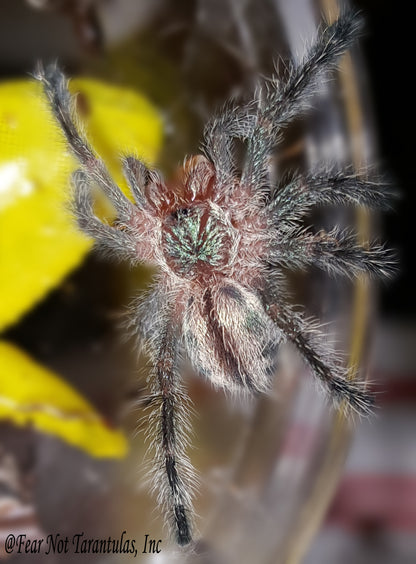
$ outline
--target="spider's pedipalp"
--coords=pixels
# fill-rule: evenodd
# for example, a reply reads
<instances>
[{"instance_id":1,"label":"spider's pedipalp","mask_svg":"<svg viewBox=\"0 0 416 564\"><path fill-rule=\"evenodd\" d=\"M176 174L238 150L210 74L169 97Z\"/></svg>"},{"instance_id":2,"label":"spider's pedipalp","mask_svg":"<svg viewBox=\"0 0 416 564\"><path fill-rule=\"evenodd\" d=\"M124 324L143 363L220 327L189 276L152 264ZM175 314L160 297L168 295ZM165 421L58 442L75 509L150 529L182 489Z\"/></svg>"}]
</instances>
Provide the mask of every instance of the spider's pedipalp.
<instances>
[{"instance_id":1,"label":"spider's pedipalp","mask_svg":"<svg viewBox=\"0 0 416 564\"><path fill-rule=\"evenodd\" d=\"M364 245L358 243L356 234L348 231L341 231L336 228L328 232L321 231L315 235L308 230L289 227L288 231L280 231L278 240L274 242L270 256L270 264L277 266L284 266L303 269L308 266L316 266L330 274L347 276L353 278L362 273L378 278L388 278L393 276L396 270L396 260L393 252L382 245L375 243Z\"/></svg>"},{"instance_id":2,"label":"spider's pedipalp","mask_svg":"<svg viewBox=\"0 0 416 564\"><path fill-rule=\"evenodd\" d=\"M275 82L275 88L270 88L265 89L264 99L260 101L257 113L257 121L248 143L246 163L242 176L242 184L262 188L267 176L268 158L277 142L282 129L303 111L307 109L313 96L319 89L322 78L336 65L340 57L352 44L356 38L361 28L361 18L355 12L347 12L320 33L302 62L290 72L288 79L281 83Z\"/></svg>"},{"instance_id":3,"label":"spider's pedipalp","mask_svg":"<svg viewBox=\"0 0 416 564\"><path fill-rule=\"evenodd\" d=\"M126 157L122 159L123 171L133 195L137 206L142 209L146 208L146 203L145 189L149 179L149 171L145 165L145 164L133 157Z\"/></svg>"},{"instance_id":4,"label":"spider's pedipalp","mask_svg":"<svg viewBox=\"0 0 416 564\"><path fill-rule=\"evenodd\" d=\"M100 221L94 213L91 192L90 179L83 170L78 170L72 175L73 195L73 209L79 226L84 232L95 240L108 254L113 254L118 260L123 259L132 261L136 261L136 248L137 244L134 237L130 234Z\"/></svg>"},{"instance_id":5,"label":"spider's pedipalp","mask_svg":"<svg viewBox=\"0 0 416 564\"><path fill-rule=\"evenodd\" d=\"M75 156L81 163L86 174L96 183L109 199L114 206L119 217L123 219L129 219L134 213L133 205L113 181L103 162L96 157L93 150L75 124L76 116L73 106L73 98L68 89L68 82L65 76L56 64L52 64L45 69L39 64L35 76L42 84L46 95L49 100L52 110L66 137L67 141Z\"/></svg>"},{"instance_id":6,"label":"spider's pedipalp","mask_svg":"<svg viewBox=\"0 0 416 564\"><path fill-rule=\"evenodd\" d=\"M277 187L271 195L267 207L277 225L281 222L289 223L301 221L311 210L316 205L345 205L364 206L368 208L385 210L390 208L390 202L393 196L387 185L381 182L367 181L356 175L337 172L333 174L311 174L303 176L299 175L292 178L281 186Z\"/></svg>"}]
</instances>

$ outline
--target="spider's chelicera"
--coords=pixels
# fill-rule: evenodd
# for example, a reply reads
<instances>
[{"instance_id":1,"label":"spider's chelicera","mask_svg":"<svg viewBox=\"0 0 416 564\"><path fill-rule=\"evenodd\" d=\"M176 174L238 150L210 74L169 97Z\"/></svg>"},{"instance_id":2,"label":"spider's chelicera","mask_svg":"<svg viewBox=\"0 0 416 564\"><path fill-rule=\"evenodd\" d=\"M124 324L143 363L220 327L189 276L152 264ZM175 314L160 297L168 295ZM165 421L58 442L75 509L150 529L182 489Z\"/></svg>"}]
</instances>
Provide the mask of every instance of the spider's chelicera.
<instances>
[{"instance_id":1,"label":"spider's chelicera","mask_svg":"<svg viewBox=\"0 0 416 564\"><path fill-rule=\"evenodd\" d=\"M180 353L184 352L195 370L218 387L233 391L266 392L271 385L281 345L285 342L293 343L314 374L338 403L342 402L361 413L367 413L373 404L363 386L347 377L347 371L314 324L306 320L288 305L283 269L314 265L331 273L354 276L362 272L377 276L389 276L393 263L390 253L378 244L360 245L355 234L336 229L316 232L304 226L304 218L316 204L336 204L378 207L387 205L386 191L383 186L343 172L296 175L276 186L271 184L269 172L270 157L288 123L307 107L321 80L355 39L361 22L353 13L346 13L319 34L302 63L291 71L285 83L270 81L257 102L241 106L229 106L206 126L204 136L204 154L187 159L178 180L167 186L157 174L131 156L123 160L124 173L129 184L134 203L115 185L104 164L95 154L74 123L75 112L64 75L54 65L38 72L53 111L81 168L74 175L74 208L79 226L103 248L119 258L158 265L157 285L135 306L135 328L146 345L154 366L150 380L152 412L149 423L154 432L155 458L155 486L170 518L178 542L185 545L192 540L192 468L186 454L186 395L180 383ZM94 213L90 188L95 185L103 191L115 207L117 218L113 224L104 223ZM245 161L240 174L236 170L233 154L235 138L246 143Z\"/></svg>"}]
</instances>

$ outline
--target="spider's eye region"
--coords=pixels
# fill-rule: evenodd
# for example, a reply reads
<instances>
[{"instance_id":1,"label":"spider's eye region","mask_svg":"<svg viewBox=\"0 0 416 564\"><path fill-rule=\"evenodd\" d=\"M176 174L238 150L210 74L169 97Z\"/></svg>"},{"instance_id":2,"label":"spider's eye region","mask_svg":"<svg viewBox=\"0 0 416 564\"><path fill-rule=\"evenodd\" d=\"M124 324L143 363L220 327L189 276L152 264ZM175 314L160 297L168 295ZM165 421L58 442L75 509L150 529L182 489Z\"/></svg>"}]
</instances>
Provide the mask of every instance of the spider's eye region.
<instances>
[{"instance_id":1,"label":"spider's eye region","mask_svg":"<svg viewBox=\"0 0 416 564\"><path fill-rule=\"evenodd\" d=\"M172 212L171 216L172 220L176 221L180 221L180 220L185 218L189 216L191 212L190 208L179 208L179 209Z\"/></svg>"},{"instance_id":2,"label":"spider's eye region","mask_svg":"<svg viewBox=\"0 0 416 564\"><path fill-rule=\"evenodd\" d=\"M183 276L192 277L203 272L208 273L210 268L216 267L221 268L228 262L229 236L222 222L212 214L208 206L196 205L191 207L182 207L171 213L165 220L163 234L163 249L168 264L173 271Z\"/></svg>"}]
</instances>

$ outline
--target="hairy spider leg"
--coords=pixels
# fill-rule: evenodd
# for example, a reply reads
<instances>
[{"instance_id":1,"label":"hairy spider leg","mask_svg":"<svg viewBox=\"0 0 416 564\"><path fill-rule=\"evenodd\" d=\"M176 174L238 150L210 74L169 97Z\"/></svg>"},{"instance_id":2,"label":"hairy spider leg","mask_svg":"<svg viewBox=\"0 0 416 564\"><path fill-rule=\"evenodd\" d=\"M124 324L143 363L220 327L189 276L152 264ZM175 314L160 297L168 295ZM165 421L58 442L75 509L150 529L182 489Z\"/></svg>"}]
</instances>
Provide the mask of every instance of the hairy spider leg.
<instances>
[{"instance_id":1,"label":"hairy spider leg","mask_svg":"<svg viewBox=\"0 0 416 564\"><path fill-rule=\"evenodd\" d=\"M91 192L90 179L84 170L78 170L72 175L73 193L73 203L75 215L79 226L83 231L104 247L106 251L116 255L121 258L136 260L136 248L137 244L133 235L103 222L94 214Z\"/></svg>"},{"instance_id":2,"label":"hairy spider leg","mask_svg":"<svg viewBox=\"0 0 416 564\"><path fill-rule=\"evenodd\" d=\"M316 205L344 205L363 206L373 209L387 210L391 208L391 199L393 195L386 184L382 182L368 181L353 173L333 172L300 175L296 175L281 182L272 190L268 204L268 208L278 226L282 222L288 225L301 221Z\"/></svg>"},{"instance_id":3,"label":"hairy spider leg","mask_svg":"<svg viewBox=\"0 0 416 564\"><path fill-rule=\"evenodd\" d=\"M274 296L274 300L269 305L268 310L269 314L288 339L293 344L311 369L313 374L329 391L337 403L346 401L349 407L361 415L369 415L374 405L373 397L365 389L365 384L354 381L348 379L348 373L338 360L335 351L329 346L325 337L320 330L318 325L314 322L305 320L300 314L295 314L287 304Z\"/></svg>"},{"instance_id":4,"label":"hairy spider leg","mask_svg":"<svg viewBox=\"0 0 416 564\"><path fill-rule=\"evenodd\" d=\"M315 233L302 227L302 221L315 205L335 203L383 207L386 201L382 188L351 175L325 173L294 177L288 182L272 187L268 175L269 159L286 125L308 106L324 75L350 46L361 27L360 17L352 13L343 13L335 23L321 31L302 63L290 71L287 81L270 80L256 102L238 108L228 103L220 116L210 121L204 132L204 151L210 161L200 155L187 160L183 167L184 179L178 190L170 190L153 171L132 157L123 159L123 169L136 204L132 203L113 182L103 162L98 159L76 125L76 115L64 75L54 66L38 70L37 78L42 81L53 111L73 152L84 168L73 176L75 211L80 227L117 256L159 265L158 285L138 305L136 319L131 323L135 333L141 333L155 369L149 379L151 389L149 427L156 459L153 484L169 514L179 544L188 544L192 538L192 467L186 454L187 400L179 379L180 346L184 348L194 367L220 388L267 391L280 344L287 339L292 342L319 381L323 383L338 403L345 401L355 410L364 414L370 411L372 400L360 384L350 381L348 371L338 359L317 325L294 312L288 304L283 282L283 266L299 268L312 264L333 273L356 276L360 272L385 276L393 270L391 254L375 243L361 244L355 234L337 229ZM91 199L91 188L95 185L102 189L117 210L118 218L114 225L108 225L95 216ZM234 142L237 138L247 143L246 161L241 179L237 173ZM240 259L239 268L230 268L229 258ZM245 212L250 212L251 224L241 220ZM258 253L247 253L254 240ZM194 270L187 268L189 261L193 261ZM196 263L205 260L202 270Z\"/></svg>"},{"instance_id":5,"label":"hairy spider leg","mask_svg":"<svg viewBox=\"0 0 416 564\"><path fill-rule=\"evenodd\" d=\"M281 84L276 80L272 81L259 103L255 127L248 140L246 163L242 175L242 184L261 189L266 181L268 173L268 158L278 141L282 129L308 107L314 94L319 90L321 81L328 71L334 68L342 54L349 48L357 37L362 25L361 19L355 12L348 12L343 14L332 24L319 33L315 41L301 64L291 70L289 77Z\"/></svg>"},{"instance_id":6,"label":"hairy spider leg","mask_svg":"<svg viewBox=\"0 0 416 564\"><path fill-rule=\"evenodd\" d=\"M150 442L156 452L157 466L154 473L154 488L160 491L159 500L171 515L174 525L177 542L181 545L186 545L192 541L192 529L190 517L193 513L191 496L193 471L185 451L187 443L186 434L188 426L188 406L189 401L180 384L180 376L178 372L178 351L179 345L175 328L169 314L154 324L151 330L152 336L149 349L155 368L155 374L151 381L152 396L150 407L150 432L156 434ZM148 305L149 299L142 303L143 308Z\"/></svg>"},{"instance_id":7,"label":"hairy spider leg","mask_svg":"<svg viewBox=\"0 0 416 564\"><path fill-rule=\"evenodd\" d=\"M204 137L203 150L207 156L214 165L216 171L217 183L221 188L232 187L234 184L233 180L236 175L236 170L233 143L235 139L239 139L244 140L248 138L254 129L255 121L255 115L249 113L252 106L237 107L229 103L223 107L221 112L212 119L208 121L204 129Z\"/></svg>"},{"instance_id":8,"label":"hairy spider leg","mask_svg":"<svg viewBox=\"0 0 416 564\"><path fill-rule=\"evenodd\" d=\"M160 390L161 401L160 424L160 429L165 469L173 504L174 519L176 527L178 543L182 545L188 544L191 540L191 530L187 514L189 510L189 501L183 484L178 472L178 459L176 454L177 436L177 415L178 401L176 389L177 385L176 381L178 377L175 373L175 368L177 352L177 345L171 332L167 327L160 344L159 358L157 362L157 379Z\"/></svg>"},{"instance_id":9,"label":"hairy spider leg","mask_svg":"<svg viewBox=\"0 0 416 564\"><path fill-rule=\"evenodd\" d=\"M382 277L386 278L393 275L395 270L395 263L394 254L383 246L376 243L370 243L364 246L358 243L356 233L348 231L341 231L336 227L329 232L321 231L316 234L304 229L295 227L286 231L281 231L281 237L274 243L270 253L270 264L280 266L284 265L293 269L303 269L307 266L315 266L329 273L353 278L362 273L375 277Z\"/></svg>"},{"instance_id":10,"label":"hairy spider leg","mask_svg":"<svg viewBox=\"0 0 416 564\"><path fill-rule=\"evenodd\" d=\"M130 188L135 200L137 206L141 209L145 209L147 204L145 193L145 189L149 179L149 170L142 162L132 157L127 157L122 159L123 173L128 182Z\"/></svg>"},{"instance_id":11,"label":"hairy spider leg","mask_svg":"<svg viewBox=\"0 0 416 564\"><path fill-rule=\"evenodd\" d=\"M129 220L134 214L134 206L113 181L103 162L95 156L94 152L75 124L76 115L73 106L73 100L67 86L67 79L56 65L50 65L45 69L39 64L35 78L42 81L45 92L50 102L52 110L65 135L69 145L75 156L83 166L85 172L91 181L96 183L103 191L114 206L120 219Z\"/></svg>"}]
</instances>

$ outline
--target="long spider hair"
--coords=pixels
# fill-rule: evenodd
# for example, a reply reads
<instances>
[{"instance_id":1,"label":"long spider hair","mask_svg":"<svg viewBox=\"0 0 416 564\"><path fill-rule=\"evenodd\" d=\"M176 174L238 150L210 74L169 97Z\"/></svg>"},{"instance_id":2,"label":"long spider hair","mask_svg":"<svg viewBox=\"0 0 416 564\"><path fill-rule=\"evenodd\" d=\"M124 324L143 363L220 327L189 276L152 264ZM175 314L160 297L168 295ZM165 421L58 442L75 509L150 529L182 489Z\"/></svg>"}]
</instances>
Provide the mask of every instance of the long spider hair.
<instances>
[{"instance_id":1,"label":"long spider hair","mask_svg":"<svg viewBox=\"0 0 416 564\"><path fill-rule=\"evenodd\" d=\"M288 124L308 107L322 80L356 39L362 22L355 13L345 12L331 25L321 30L302 63L292 68L285 82L269 81L257 100L240 106L229 103L219 115L209 121L204 132L203 154L186 160L179 180L167 185L158 174L133 157L123 158L123 169L130 188L132 199L122 193L76 124L76 116L65 77L56 65L38 69L37 78L41 81L53 112L81 168L73 176L73 199L75 216L81 229L110 254L134 263L145 262L159 266L156 284L135 305L132 326L145 345L152 362L149 427L155 456L154 484L179 544L184 545L192 541L192 467L186 454L187 436L187 401L180 377L182 352L189 359L195 371L220 388L257 394L268 391L275 373L282 343L291 342L317 378L338 405L342 403L364 415L371 411L372 399L361 383L354 380L322 334L317 324L307 320L289 305L284 270L304 268L313 265L331 274L355 277L362 272L378 278L392 274L394 262L391 252L375 242L362 245L355 233L338 229L316 232L304 226L305 218L315 206L325 204L384 208L389 205L386 187L342 170L328 171L328 167L310 174L294 174L288 181L272 184L269 172L270 159ZM114 206L118 218L112 223L103 222L94 213L91 191L92 186L98 186ZM235 140L242 140L246 147L244 164L239 174L235 162Z\"/></svg>"}]
</instances>

